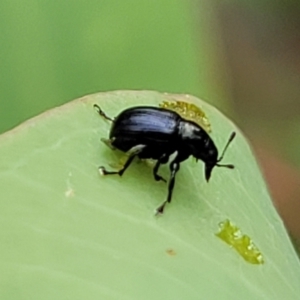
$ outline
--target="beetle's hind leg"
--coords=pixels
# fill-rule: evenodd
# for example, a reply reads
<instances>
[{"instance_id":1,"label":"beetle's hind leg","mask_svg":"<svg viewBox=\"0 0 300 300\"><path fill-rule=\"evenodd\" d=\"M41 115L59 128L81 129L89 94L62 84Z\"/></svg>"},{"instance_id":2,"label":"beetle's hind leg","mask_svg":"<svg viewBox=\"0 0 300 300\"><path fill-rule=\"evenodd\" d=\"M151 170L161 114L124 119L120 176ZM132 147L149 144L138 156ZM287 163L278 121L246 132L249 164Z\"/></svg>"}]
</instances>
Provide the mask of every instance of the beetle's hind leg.
<instances>
[{"instance_id":1,"label":"beetle's hind leg","mask_svg":"<svg viewBox=\"0 0 300 300\"><path fill-rule=\"evenodd\" d=\"M138 145L131 148L127 153L126 151L126 155L128 158L125 163L123 167L120 170L116 171L107 171L104 166L99 167L99 171L101 175L117 175L122 176L123 174L129 166L135 157L136 156L145 148L145 145Z\"/></svg>"},{"instance_id":2,"label":"beetle's hind leg","mask_svg":"<svg viewBox=\"0 0 300 300\"><path fill-rule=\"evenodd\" d=\"M107 116L101 108L96 104L93 105L93 106L96 110L99 115L105 119L110 121L114 122L114 119Z\"/></svg>"},{"instance_id":3,"label":"beetle's hind leg","mask_svg":"<svg viewBox=\"0 0 300 300\"><path fill-rule=\"evenodd\" d=\"M112 142L116 139L112 138L112 139L101 138L101 141L107 146L111 149L113 150L117 149L112 145Z\"/></svg>"}]
</instances>

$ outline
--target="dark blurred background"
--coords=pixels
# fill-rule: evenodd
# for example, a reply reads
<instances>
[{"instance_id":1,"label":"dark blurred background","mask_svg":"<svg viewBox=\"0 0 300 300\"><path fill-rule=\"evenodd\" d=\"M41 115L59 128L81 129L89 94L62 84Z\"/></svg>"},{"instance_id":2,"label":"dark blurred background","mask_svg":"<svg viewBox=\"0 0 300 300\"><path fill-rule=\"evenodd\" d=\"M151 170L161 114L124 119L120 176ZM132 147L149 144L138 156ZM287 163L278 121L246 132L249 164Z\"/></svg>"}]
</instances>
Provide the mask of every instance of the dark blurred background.
<instances>
[{"instance_id":1,"label":"dark blurred background","mask_svg":"<svg viewBox=\"0 0 300 300\"><path fill-rule=\"evenodd\" d=\"M300 2L296 0L273 1L159 0L148 1L132 0L71 0L57 1L35 0L1 0L0 5L0 104L0 132L4 132L25 120L45 110L90 93L120 89L150 89L178 93L190 93L212 103L233 119L244 131L251 141L261 165L275 203L295 243L299 245L300 237L300 37Z\"/></svg>"}]
</instances>

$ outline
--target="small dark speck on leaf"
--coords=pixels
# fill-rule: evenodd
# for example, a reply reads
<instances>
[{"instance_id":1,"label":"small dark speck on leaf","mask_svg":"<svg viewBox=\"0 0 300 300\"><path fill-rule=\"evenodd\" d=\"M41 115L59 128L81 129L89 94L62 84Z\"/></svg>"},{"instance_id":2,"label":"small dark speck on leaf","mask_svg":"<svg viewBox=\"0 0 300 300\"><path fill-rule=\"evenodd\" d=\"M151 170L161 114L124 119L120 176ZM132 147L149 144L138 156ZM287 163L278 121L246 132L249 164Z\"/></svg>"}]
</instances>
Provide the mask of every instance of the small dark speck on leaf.
<instances>
[{"instance_id":1,"label":"small dark speck on leaf","mask_svg":"<svg viewBox=\"0 0 300 300\"><path fill-rule=\"evenodd\" d=\"M170 248L166 250L166 253L171 256L175 256L176 254L175 250L174 250Z\"/></svg>"}]
</instances>

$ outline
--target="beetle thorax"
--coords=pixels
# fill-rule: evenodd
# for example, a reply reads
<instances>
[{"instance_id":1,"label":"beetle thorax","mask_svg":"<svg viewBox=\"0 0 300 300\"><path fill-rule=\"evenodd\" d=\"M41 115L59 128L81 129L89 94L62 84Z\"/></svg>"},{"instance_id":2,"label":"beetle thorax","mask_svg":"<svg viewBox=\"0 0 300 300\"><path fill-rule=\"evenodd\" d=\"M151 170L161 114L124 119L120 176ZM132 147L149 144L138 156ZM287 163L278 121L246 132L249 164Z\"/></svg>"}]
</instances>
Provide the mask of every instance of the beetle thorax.
<instances>
[{"instance_id":1,"label":"beetle thorax","mask_svg":"<svg viewBox=\"0 0 300 300\"><path fill-rule=\"evenodd\" d=\"M199 126L191 122L185 121L181 121L179 127L179 134L183 140L187 140L191 139L191 140L196 138L197 140L200 136L201 138L201 131L203 131Z\"/></svg>"},{"instance_id":2,"label":"beetle thorax","mask_svg":"<svg viewBox=\"0 0 300 300\"><path fill-rule=\"evenodd\" d=\"M204 129L203 129L198 125L192 122L186 121L182 121L179 126L179 134L182 140L184 145L189 149L191 155L195 156L194 157L212 165L216 164L217 160L218 152L212 140Z\"/></svg>"}]
</instances>

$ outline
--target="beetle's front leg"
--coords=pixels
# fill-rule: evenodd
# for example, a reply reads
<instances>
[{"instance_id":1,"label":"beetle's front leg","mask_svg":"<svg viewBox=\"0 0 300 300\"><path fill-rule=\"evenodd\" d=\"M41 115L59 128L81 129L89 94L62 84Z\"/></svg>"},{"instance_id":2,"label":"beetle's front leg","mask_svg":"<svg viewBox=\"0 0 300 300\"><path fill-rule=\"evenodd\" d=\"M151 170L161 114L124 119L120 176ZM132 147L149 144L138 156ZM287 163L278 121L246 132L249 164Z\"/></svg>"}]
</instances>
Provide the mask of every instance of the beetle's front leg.
<instances>
[{"instance_id":1,"label":"beetle's front leg","mask_svg":"<svg viewBox=\"0 0 300 300\"><path fill-rule=\"evenodd\" d=\"M99 167L99 171L101 175L117 175L122 176L123 174L129 166L135 157L136 156L144 149L145 145L137 145L129 150L126 154L128 157L123 167L118 171L108 171L102 166Z\"/></svg>"},{"instance_id":2,"label":"beetle's front leg","mask_svg":"<svg viewBox=\"0 0 300 300\"><path fill-rule=\"evenodd\" d=\"M177 160L173 160L170 165L171 175L169 184L168 189L168 193L167 200L162 203L162 205L157 208L156 213L157 214L162 214L164 210L166 204L171 202L172 198L172 195L175 183L175 177L180 168L180 164Z\"/></svg>"}]
</instances>

